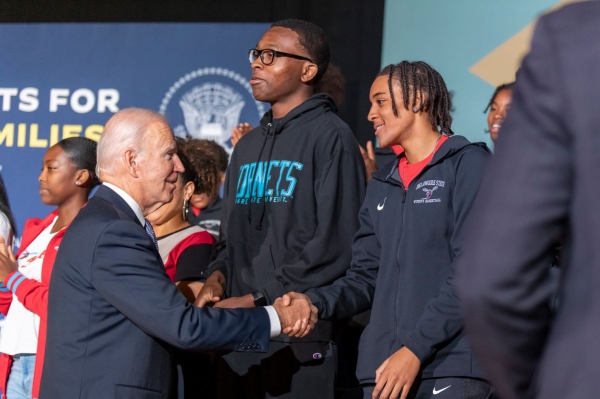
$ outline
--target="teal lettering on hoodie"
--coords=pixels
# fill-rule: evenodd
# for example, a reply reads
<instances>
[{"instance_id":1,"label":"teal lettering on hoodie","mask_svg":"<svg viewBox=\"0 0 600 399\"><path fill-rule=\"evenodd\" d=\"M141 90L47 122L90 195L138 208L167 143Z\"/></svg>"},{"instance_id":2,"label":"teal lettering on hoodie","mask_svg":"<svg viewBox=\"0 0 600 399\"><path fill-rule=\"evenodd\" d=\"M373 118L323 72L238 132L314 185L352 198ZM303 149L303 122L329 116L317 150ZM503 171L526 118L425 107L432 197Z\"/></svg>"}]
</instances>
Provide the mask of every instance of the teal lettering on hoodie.
<instances>
[{"instance_id":1,"label":"teal lettering on hoodie","mask_svg":"<svg viewBox=\"0 0 600 399\"><path fill-rule=\"evenodd\" d=\"M284 160L270 160L272 161L246 164L241 165L238 179L236 197L236 203L240 204L259 203L263 197L265 202L288 202L287 199L293 196L298 177L297 173L303 169L304 165L300 162Z\"/></svg>"}]
</instances>

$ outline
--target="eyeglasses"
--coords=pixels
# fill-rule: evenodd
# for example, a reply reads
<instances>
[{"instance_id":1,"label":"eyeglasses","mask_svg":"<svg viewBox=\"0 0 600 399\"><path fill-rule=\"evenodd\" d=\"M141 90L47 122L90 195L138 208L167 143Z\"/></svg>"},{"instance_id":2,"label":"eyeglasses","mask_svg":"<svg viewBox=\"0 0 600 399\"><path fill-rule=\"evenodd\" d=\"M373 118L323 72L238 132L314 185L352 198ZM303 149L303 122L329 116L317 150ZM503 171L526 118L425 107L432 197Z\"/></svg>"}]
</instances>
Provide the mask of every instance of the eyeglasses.
<instances>
[{"instance_id":1,"label":"eyeglasses","mask_svg":"<svg viewBox=\"0 0 600 399\"><path fill-rule=\"evenodd\" d=\"M306 57L301 56L270 49L266 49L260 50L255 48L249 50L249 62L252 64L256 59L260 57L261 61L264 65L270 65L274 63L276 57L286 57L313 62L312 60Z\"/></svg>"}]
</instances>

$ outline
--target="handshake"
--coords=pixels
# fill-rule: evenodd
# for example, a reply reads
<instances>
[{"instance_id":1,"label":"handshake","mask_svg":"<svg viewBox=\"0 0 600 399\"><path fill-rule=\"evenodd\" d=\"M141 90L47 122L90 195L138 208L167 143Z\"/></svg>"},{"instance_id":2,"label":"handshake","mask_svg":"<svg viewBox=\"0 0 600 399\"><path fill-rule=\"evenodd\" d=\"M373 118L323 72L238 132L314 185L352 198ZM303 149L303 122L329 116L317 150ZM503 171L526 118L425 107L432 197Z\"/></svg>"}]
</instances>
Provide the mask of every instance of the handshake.
<instances>
[{"instance_id":1,"label":"handshake","mask_svg":"<svg viewBox=\"0 0 600 399\"><path fill-rule=\"evenodd\" d=\"M291 337L303 337L309 334L317 322L318 318L318 310L312 303L309 297L303 294L294 292L290 292L282 297L276 299L273 306L277 313L281 324L281 332Z\"/></svg>"},{"instance_id":2,"label":"handshake","mask_svg":"<svg viewBox=\"0 0 600 399\"><path fill-rule=\"evenodd\" d=\"M281 333L285 334L291 337L303 337L309 334L314 327L318 319L318 312L316 307L312 303L308 296L300 293L290 292L276 299L273 306L279 318L281 326ZM252 294L248 294L240 297L235 297L222 299L224 292L225 282L225 278L219 271L215 271L209 276L197 295L194 305L198 307L205 306L212 306L216 308L245 308L254 307L254 300Z\"/></svg>"}]
</instances>

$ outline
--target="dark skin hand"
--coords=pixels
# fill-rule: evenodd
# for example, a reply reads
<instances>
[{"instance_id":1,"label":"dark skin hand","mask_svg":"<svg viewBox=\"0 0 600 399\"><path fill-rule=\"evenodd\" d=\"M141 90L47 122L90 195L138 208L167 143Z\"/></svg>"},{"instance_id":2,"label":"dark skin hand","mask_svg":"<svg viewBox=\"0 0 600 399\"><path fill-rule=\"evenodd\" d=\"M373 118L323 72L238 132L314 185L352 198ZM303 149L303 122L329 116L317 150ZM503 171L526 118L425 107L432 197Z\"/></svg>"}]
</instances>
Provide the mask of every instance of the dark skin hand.
<instances>
[{"instance_id":1,"label":"dark skin hand","mask_svg":"<svg viewBox=\"0 0 600 399\"><path fill-rule=\"evenodd\" d=\"M17 270L17 263L14 255L11 248L7 248L5 240L0 236L0 282L4 283L7 276L11 273Z\"/></svg>"},{"instance_id":2,"label":"dark skin hand","mask_svg":"<svg viewBox=\"0 0 600 399\"><path fill-rule=\"evenodd\" d=\"M198 307L209 305L216 303L220 301L224 294L225 278L221 272L215 271L208 277L197 296L194 305Z\"/></svg>"},{"instance_id":3,"label":"dark skin hand","mask_svg":"<svg viewBox=\"0 0 600 399\"><path fill-rule=\"evenodd\" d=\"M231 142L233 147L236 147L235 146L241 137L253 129L253 127L248 123L240 123L239 125L233 128Z\"/></svg>"},{"instance_id":4,"label":"dark skin hand","mask_svg":"<svg viewBox=\"0 0 600 399\"><path fill-rule=\"evenodd\" d=\"M371 398L378 399L397 398L406 399L412 385L419 371L421 365L419 360L408 348L403 347L387 359L376 371L376 384Z\"/></svg>"},{"instance_id":5,"label":"dark skin hand","mask_svg":"<svg viewBox=\"0 0 600 399\"><path fill-rule=\"evenodd\" d=\"M255 307L254 302L254 298L252 294L248 294L240 297L232 297L216 302L213 307L218 308L248 308Z\"/></svg>"},{"instance_id":6,"label":"dark skin hand","mask_svg":"<svg viewBox=\"0 0 600 399\"><path fill-rule=\"evenodd\" d=\"M372 173L376 172L378 169L376 164L373 143L369 140L366 145L366 149L361 146L359 146L363 159L365 163L366 173L366 181L370 180Z\"/></svg>"}]
</instances>

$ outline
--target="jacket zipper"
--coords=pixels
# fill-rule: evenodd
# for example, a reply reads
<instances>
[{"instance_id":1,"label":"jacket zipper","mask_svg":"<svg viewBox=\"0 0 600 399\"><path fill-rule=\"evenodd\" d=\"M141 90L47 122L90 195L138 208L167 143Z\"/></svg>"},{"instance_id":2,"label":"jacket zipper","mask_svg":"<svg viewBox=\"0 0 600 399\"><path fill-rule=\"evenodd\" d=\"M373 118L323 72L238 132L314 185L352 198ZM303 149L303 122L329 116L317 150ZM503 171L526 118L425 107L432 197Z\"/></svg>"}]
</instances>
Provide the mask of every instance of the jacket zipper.
<instances>
[{"instance_id":1,"label":"jacket zipper","mask_svg":"<svg viewBox=\"0 0 600 399\"><path fill-rule=\"evenodd\" d=\"M402 236L405 218L405 210L407 206L403 205L401 221L400 230L397 242L396 260L398 269L398 282L402 281L401 275L400 258L400 243ZM399 300L400 288L398 283L396 292L394 317L395 323L395 331L390 347L389 351L391 356L391 352L398 338L398 316ZM407 193L410 188L412 183L416 181L422 174L433 166L431 162L425 166L421 172L414 178L406 189L402 181L400 185L403 191L402 196L402 204L405 204Z\"/></svg>"}]
</instances>

